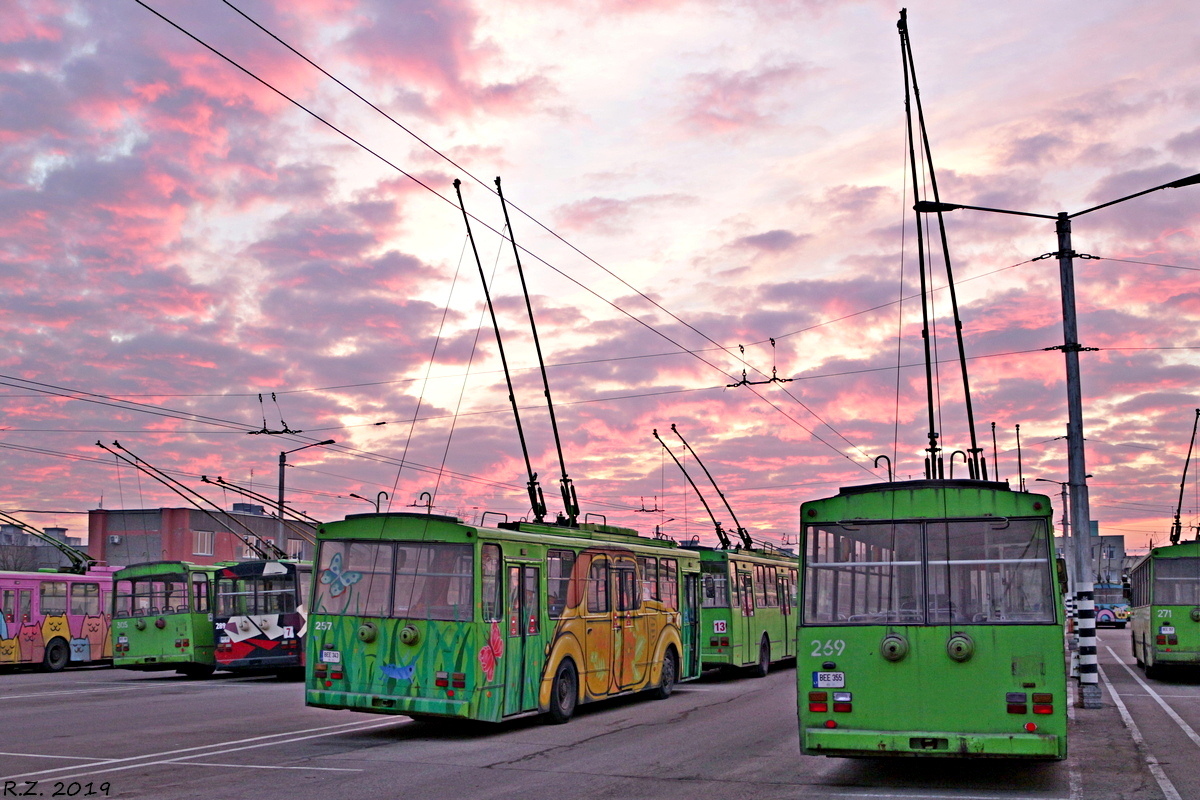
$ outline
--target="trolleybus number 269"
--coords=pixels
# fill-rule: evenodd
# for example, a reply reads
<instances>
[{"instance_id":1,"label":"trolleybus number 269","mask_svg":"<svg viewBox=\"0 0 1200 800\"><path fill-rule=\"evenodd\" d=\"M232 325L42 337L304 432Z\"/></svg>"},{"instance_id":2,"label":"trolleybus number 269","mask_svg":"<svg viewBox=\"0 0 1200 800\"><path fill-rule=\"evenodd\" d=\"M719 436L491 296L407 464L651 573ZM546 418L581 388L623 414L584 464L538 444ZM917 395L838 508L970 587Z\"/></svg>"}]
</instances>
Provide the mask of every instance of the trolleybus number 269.
<instances>
[{"instance_id":1,"label":"trolleybus number 269","mask_svg":"<svg viewBox=\"0 0 1200 800\"><path fill-rule=\"evenodd\" d=\"M812 640L810 643L812 649L810 656L815 657L841 655L845 650L845 641L840 639L835 640Z\"/></svg>"}]
</instances>

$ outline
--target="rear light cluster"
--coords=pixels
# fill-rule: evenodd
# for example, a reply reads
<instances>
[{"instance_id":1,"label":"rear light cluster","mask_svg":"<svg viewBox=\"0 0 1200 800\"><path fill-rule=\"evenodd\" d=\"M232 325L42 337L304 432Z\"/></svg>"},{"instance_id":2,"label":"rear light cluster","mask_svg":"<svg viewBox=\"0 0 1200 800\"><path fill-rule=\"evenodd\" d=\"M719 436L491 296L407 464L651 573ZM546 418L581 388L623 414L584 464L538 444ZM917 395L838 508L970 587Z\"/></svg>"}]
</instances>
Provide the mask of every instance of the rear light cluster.
<instances>
[{"instance_id":1,"label":"rear light cluster","mask_svg":"<svg viewBox=\"0 0 1200 800\"><path fill-rule=\"evenodd\" d=\"M459 672L453 673L441 672L437 672L435 676L435 686L446 688L463 689L466 685L466 674ZM453 692L448 692L449 695L453 696Z\"/></svg>"},{"instance_id":2,"label":"rear light cluster","mask_svg":"<svg viewBox=\"0 0 1200 800\"><path fill-rule=\"evenodd\" d=\"M341 667L337 666L332 668L325 664L316 664L313 671L314 677L319 681L323 681L327 688L332 685L332 680L340 680L344 678L344 673Z\"/></svg>"},{"instance_id":3,"label":"rear light cluster","mask_svg":"<svg viewBox=\"0 0 1200 800\"><path fill-rule=\"evenodd\" d=\"M852 712L852 692L832 692L832 709L829 700L829 693L822 691L808 692L808 711L819 713L827 713L831 710L836 713Z\"/></svg>"},{"instance_id":4,"label":"rear light cluster","mask_svg":"<svg viewBox=\"0 0 1200 800\"><path fill-rule=\"evenodd\" d=\"M226 641L218 643L217 648L217 652L232 652L234 648L232 641Z\"/></svg>"},{"instance_id":5,"label":"rear light cluster","mask_svg":"<svg viewBox=\"0 0 1200 800\"><path fill-rule=\"evenodd\" d=\"M180 639L175 639L175 648L186 648L190 646L190 639L184 638Z\"/></svg>"},{"instance_id":6,"label":"rear light cluster","mask_svg":"<svg viewBox=\"0 0 1200 800\"><path fill-rule=\"evenodd\" d=\"M119 654L120 653L127 653L129 650L129 645L126 643L121 643L117 642L119 643L114 644L114 652Z\"/></svg>"},{"instance_id":7,"label":"rear light cluster","mask_svg":"<svg viewBox=\"0 0 1200 800\"><path fill-rule=\"evenodd\" d=\"M1032 701L1032 713L1048 715L1053 713L1053 697L1051 693L1034 693L1030 696L1023 692L1008 692L1006 698L1007 712L1011 714L1029 714L1029 702Z\"/></svg>"},{"instance_id":8,"label":"rear light cluster","mask_svg":"<svg viewBox=\"0 0 1200 800\"><path fill-rule=\"evenodd\" d=\"M1169 635L1159 634L1156 637L1156 645L1178 645L1178 636L1173 634Z\"/></svg>"},{"instance_id":9,"label":"rear light cluster","mask_svg":"<svg viewBox=\"0 0 1200 800\"><path fill-rule=\"evenodd\" d=\"M730 646L730 640L728 636L718 637L713 635L710 639L710 646L715 647L726 647Z\"/></svg>"}]
</instances>

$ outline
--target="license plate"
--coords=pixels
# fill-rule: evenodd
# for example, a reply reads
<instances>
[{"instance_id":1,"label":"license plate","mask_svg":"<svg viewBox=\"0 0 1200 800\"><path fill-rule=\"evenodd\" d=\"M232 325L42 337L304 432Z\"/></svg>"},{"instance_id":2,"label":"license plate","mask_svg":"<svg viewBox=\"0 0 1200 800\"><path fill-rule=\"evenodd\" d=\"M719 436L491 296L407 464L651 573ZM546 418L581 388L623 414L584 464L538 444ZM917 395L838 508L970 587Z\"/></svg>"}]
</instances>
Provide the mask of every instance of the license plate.
<instances>
[{"instance_id":1,"label":"license plate","mask_svg":"<svg viewBox=\"0 0 1200 800\"><path fill-rule=\"evenodd\" d=\"M817 689L828 688L844 688L845 684L845 673L840 672L812 672L812 686Z\"/></svg>"},{"instance_id":2,"label":"license plate","mask_svg":"<svg viewBox=\"0 0 1200 800\"><path fill-rule=\"evenodd\" d=\"M327 650L322 650L320 653L320 661L326 663L341 663L341 655L339 651Z\"/></svg>"},{"instance_id":3,"label":"license plate","mask_svg":"<svg viewBox=\"0 0 1200 800\"><path fill-rule=\"evenodd\" d=\"M1160 635L1175 635L1175 628L1172 626L1160 626Z\"/></svg>"}]
</instances>

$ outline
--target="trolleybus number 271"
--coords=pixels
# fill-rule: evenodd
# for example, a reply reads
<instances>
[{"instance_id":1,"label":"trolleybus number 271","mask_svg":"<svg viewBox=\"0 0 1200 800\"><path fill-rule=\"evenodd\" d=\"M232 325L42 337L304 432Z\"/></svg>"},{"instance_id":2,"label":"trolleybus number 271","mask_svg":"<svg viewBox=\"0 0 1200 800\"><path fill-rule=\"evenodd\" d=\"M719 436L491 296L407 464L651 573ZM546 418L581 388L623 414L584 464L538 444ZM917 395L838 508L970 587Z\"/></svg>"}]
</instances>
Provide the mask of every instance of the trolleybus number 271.
<instances>
[{"instance_id":1,"label":"trolleybus number 271","mask_svg":"<svg viewBox=\"0 0 1200 800\"><path fill-rule=\"evenodd\" d=\"M845 649L845 641L840 639L835 640L812 640L810 643L812 649L810 656L815 657L841 655Z\"/></svg>"}]
</instances>

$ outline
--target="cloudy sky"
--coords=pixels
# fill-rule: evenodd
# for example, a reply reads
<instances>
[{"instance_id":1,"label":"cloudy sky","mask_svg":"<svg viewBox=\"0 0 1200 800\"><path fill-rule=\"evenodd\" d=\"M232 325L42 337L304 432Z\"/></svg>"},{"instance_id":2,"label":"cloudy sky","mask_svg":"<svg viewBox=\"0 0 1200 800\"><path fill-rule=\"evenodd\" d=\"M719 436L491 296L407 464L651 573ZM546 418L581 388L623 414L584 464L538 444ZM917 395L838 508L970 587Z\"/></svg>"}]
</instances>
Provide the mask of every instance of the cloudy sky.
<instances>
[{"instance_id":1,"label":"cloudy sky","mask_svg":"<svg viewBox=\"0 0 1200 800\"><path fill-rule=\"evenodd\" d=\"M446 0L15 0L0 7L0 401L0 506L34 523L85 532L87 508L180 506L180 499L95 446L115 441L226 507L241 498L199 484L203 474L275 495L279 453L331 438L337 443L289 455L288 500L324 520L370 509L355 493L400 510L430 493L436 511L473 519L487 509L517 518L528 512L523 461L476 266L452 183L460 178L481 264L490 281L534 468L556 513L560 473L520 284L492 179L502 176L547 364L568 471L589 519L711 540L711 525L652 431L681 453L674 422L724 489L742 525L767 541L795 535L799 502L887 476L872 461L886 453L900 476L920 477L927 432L917 279L896 3L864 0L514 0L499 4ZM1200 171L1200 5L1182 2L909 2L917 71L943 200L1044 213L1076 211ZM1074 220L1077 276L1083 385L1092 517L1135 547L1165 539L1174 510L1200 386L1200 187L1163 191ZM1058 269L1051 221L959 211L947 217L980 443L1004 480L1023 479L1055 497L1066 475L1063 355ZM947 453L969 446L942 267L934 273L940 431ZM1183 524L1200 519L1200 483L1187 481Z\"/></svg>"}]
</instances>

